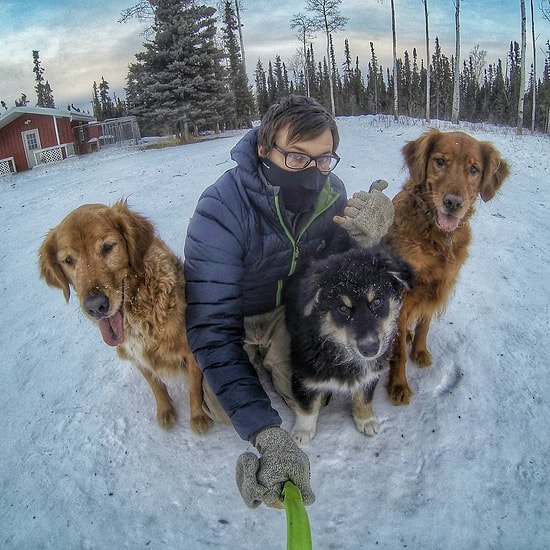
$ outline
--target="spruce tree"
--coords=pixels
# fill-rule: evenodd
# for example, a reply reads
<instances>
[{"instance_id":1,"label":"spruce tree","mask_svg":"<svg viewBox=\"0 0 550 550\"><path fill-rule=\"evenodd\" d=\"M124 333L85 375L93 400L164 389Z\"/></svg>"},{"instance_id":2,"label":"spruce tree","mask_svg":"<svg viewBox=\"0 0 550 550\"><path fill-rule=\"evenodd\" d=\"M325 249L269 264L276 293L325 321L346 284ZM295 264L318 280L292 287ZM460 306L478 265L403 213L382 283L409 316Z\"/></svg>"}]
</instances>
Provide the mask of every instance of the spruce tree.
<instances>
[{"instance_id":1,"label":"spruce tree","mask_svg":"<svg viewBox=\"0 0 550 550\"><path fill-rule=\"evenodd\" d=\"M378 70L379 72L379 66L376 54L375 53L373 42L370 42L371 56L371 60L368 66L368 73L366 93L366 112L370 114L379 113L381 105L380 96Z\"/></svg>"},{"instance_id":2,"label":"spruce tree","mask_svg":"<svg viewBox=\"0 0 550 550\"><path fill-rule=\"evenodd\" d=\"M92 110L93 114L98 120L102 120L102 114L98 88L96 81L93 82L92 97Z\"/></svg>"},{"instance_id":3,"label":"spruce tree","mask_svg":"<svg viewBox=\"0 0 550 550\"><path fill-rule=\"evenodd\" d=\"M192 0L158 0L155 4L154 38L144 43L145 51L136 54L137 63L130 66L128 81L129 109L139 118L140 124L145 133L175 134L186 141L190 139L190 131L195 134L203 130L217 130L230 118L230 95L225 86L225 75L221 63L222 53L216 45L214 39L216 32L214 14L216 9L198 4Z\"/></svg>"},{"instance_id":4,"label":"spruce tree","mask_svg":"<svg viewBox=\"0 0 550 550\"><path fill-rule=\"evenodd\" d=\"M233 10L231 2L226 0L224 8L224 13L222 33L224 48L227 61L227 77L229 89L232 95L231 102L231 115L234 127L250 126L251 120L255 112L254 100L248 84L248 80L242 58L242 54L239 43L237 34L238 26L236 16Z\"/></svg>"},{"instance_id":5,"label":"spruce tree","mask_svg":"<svg viewBox=\"0 0 550 550\"><path fill-rule=\"evenodd\" d=\"M18 107L26 107L29 103L29 101L25 93L22 93L20 98L15 100L15 106Z\"/></svg>"},{"instance_id":6,"label":"spruce tree","mask_svg":"<svg viewBox=\"0 0 550 550\"><path fill-rule=\"evenodd\" d=\"M101 116L100 120L104 120L115 116L115 112L114 103L109 94L109 85L107 81L106 82L102 75L101 81L99 85L99 97L101 109Z\"/></svg>"},{"instance_id":7,"label":"spruce tree","mask_svg":"<svg viewBox=\"0 0 550 550\"><path fill-rule=\"evenodd\" d=\"M261 118L265 113L270 105L267 82L266 75L263 65L260 59L258 59L255 72L256 101L257 103L258 113Z\"/></svg>"},{"instance_id":8,"label":"spruce tree","mask_svg":"<svg viewBox=\"0 0 550 550\"><path fill-rule=\"evenodd\" d=\"M41 66L38 50L33 50L32 54L33 56L33 71L35 74L35 80L36 82L35 89L37 96L37 101L36 105L40 107L55 108L55 104L51 87L48 81L45 81L43 74L44 70Z\"/></svg>"}]
</instances>

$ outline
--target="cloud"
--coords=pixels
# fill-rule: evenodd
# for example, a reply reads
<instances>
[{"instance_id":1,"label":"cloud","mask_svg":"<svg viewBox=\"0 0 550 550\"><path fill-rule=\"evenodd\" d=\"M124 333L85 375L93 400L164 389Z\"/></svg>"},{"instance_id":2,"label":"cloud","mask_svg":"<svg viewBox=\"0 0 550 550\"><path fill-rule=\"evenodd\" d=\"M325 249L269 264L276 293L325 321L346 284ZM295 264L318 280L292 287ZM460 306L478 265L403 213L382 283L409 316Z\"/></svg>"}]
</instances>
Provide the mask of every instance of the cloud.
<instances>
[{"instance_id":1,"label":"cloud","mask_svg":"<svg viewBox=\"0 0 550 550\"><path fill-rule=\"evenodd\" d=\"M32 49L39 50L45 78L50 82L57 105L64 108L69 102L89 110L93 82L105 78L118 97L124 98L124 86L129 64L135 61L134 54L142 50L144 25L135 20L119 24L120 10L135 4L137 0L125 2L74 0L63 2L52 0L27 0L23 10L19 1L3 1L3 31L0 52L0 97L10 105L24 92L35 102ZM266 70L268 61L279 55L287 67L301 45L290 25L293 14L306 13L305 2L282 0L270 4L246 0L241 12L248 72L252 83L254 70L259 57ZM373 42L378 61L386 69L392 66L391 12L389 0L347 0L341 4L341 13L350 19L344 28L333 35L337 65L343 64L344 42L348 38L353 59L359 57L360 67L365 76L371 55L369 42ZM486 62L506 61L510 42L520 40L520 21L519 6L511 7L511 0L495 0L491 2L462 2L461 7L461 58L466 59L475 44L487 51ZM419 59L426 59L423 0L397 0L396 9L397 55L417 49ZM433 54L435 37L439 38L443 53L450 58L454 55L454 5L452 1L429 0L430 48ZM314 42L316 60L321 61L325 52L325 36L320 30ZM539 25L538 33L547 30L548 26ZM538 44L544 44L547 38L541 35ZM538 55L541 68L544 62L544 55ZM528 64L531 51L528 32Z\"/></svg>"},{"instance_id":2,"label":"cloud","mask_svg":"<svg viewBox=\"0 0 550 550\"><path fill-rule=\"evenodd\" d=\"M136 21L118 24L113 13L103 18L92 18L88 21L77 18L75 10L67 9L61 18L59 11L49 12L42 8L42 12L50 14L39 23L20 28L16 23L3 35L4 45L0 54L0 74L4 75L0 84L0 98L10 105L23 91L33 104L35 100L32 50L39 50L41 65L44 70L44 78L50 83L57 106L63 109L69 102L85 108L90 108L93 80L99 81L102 76L109 82L111 90L124 99L124 86L129 64L135 61L134 54L142 49L143 38L141 34L142 26Z\"/></svg>"}]
</instances>

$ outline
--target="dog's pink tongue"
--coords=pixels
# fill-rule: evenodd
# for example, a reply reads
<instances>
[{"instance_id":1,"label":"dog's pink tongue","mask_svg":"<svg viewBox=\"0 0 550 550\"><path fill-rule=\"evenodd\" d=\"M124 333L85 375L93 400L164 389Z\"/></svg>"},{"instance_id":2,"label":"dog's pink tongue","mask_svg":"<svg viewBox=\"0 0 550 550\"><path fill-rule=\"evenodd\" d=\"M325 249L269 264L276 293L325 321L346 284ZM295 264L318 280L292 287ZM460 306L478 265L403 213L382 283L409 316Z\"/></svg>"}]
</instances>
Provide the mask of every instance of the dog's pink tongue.
<instances>
[{"instance_id":1,"label":"dog's pink tongue","mask_svg":"<svg viewBox=\"0 0 550 550\"><path fill-rule=\"evenodd\" d=\"M454 216L450 215L441 212L437 212L437 223L439 227L445 231L450 232L454 231L457 227L460 221L460 219Z\"/></svg>"},{"instance_id":2,"label":"dog's pink tongue","mask_svg":"<svg viewBox=\"0 0 550 550\"><path fill-rule=\"evenodd\" d=\"M99 321L99 326L104 342L110 346L118 346L124 342L124 332L123 317L122 313L119 311L109 318L104 318Z\"/></svg>"}]
</instances>

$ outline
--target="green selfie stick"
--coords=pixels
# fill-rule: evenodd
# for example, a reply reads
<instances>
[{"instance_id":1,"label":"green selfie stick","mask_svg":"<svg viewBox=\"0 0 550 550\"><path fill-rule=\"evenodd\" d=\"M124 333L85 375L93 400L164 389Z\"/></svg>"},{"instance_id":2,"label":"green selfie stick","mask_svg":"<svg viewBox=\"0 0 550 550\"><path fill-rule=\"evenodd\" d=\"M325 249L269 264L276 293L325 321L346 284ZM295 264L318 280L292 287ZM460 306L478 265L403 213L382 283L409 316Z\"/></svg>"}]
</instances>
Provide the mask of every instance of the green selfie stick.
<instances>
[{"instance_id":1,"label":"green selfie stick","mask_svg":"<svg viewBox=\"0 0 550 550\"><path fill-rule=\"evenodd\" d=\"M312 540L309 520L302 498L300 491L291 480L285 482L281 497L286 512L287 528L287 550L312 550Z\"/></svg>"}]
</instances>

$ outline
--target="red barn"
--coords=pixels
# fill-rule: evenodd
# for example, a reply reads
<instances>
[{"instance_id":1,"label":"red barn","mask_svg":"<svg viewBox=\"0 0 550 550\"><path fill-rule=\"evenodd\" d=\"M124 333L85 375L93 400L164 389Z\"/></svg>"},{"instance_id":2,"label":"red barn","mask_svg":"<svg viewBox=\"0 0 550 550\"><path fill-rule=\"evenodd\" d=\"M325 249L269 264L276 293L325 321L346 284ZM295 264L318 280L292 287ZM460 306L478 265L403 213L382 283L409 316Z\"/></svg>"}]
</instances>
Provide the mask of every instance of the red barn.
<instances>
[{"instance_id":1,"label":"red barn","mask_svg":"<svg viewBox=\"0 0 550 550\"><path fill-rule=\"evenodd\" d=\"M73 128L97 120L93 116L50 108L36 107L14 107L0 115L0 175L31 169L36 165L62 160L79 152Z\"/></svg>"}]
</instances>

